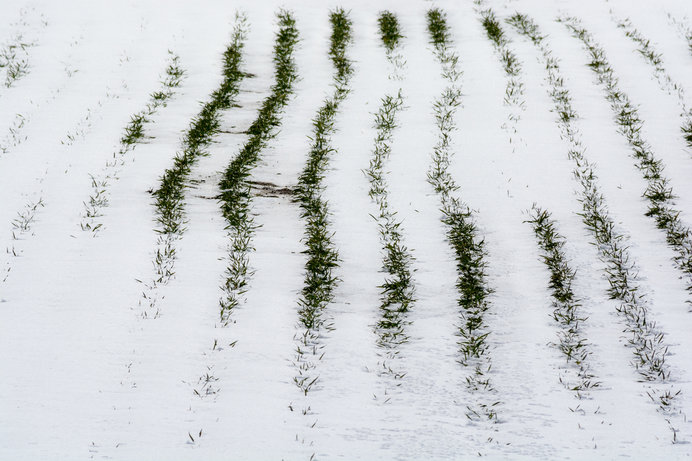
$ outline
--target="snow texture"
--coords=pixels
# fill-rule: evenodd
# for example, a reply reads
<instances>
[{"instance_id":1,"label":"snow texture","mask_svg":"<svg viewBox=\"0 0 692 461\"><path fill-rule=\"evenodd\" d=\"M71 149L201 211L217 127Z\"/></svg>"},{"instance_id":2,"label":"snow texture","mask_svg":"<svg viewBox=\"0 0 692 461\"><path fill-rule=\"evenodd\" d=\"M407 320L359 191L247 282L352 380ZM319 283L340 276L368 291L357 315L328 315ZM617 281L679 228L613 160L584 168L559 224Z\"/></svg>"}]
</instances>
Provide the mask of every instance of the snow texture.
<instances>
[{"instance_id":1,"label":"snow texture","mask_svg":"<svg viewBox=\"0 0 692 461\"><path fill-rule=\"evenodd\" d=\"M0 73L0 459L234 460L421 459L691 459L692 449L692 305L664 233L646 213L645 185L581 43L556 17L576 16L604 49L621 87L643 118L642 136L662 161L684 223L692 225L692 154L680 131L680 106L692 107L692 53L683 30L692 28L692 4L688 1L563 0L414 1L250 1L206 0L201 2L0 0L0 48L21 47L15 59L27 62L26 73L6 87L4 66ZM428 38L426 13L432 6L446 12L452 49L459 57L461 100L452 141L454 153L449 169L485 243L490 308L484 317L498 421L469 420L467 406L478 399L466 384L471 370L460 363L457 269L435 192L426 178L438 132L432 104L447 85ZM652 319L664 334L670 377L656 386L677 390L672 413L661 410L632 364L633 356L593 238L583 223L568 141L561 139L540 50L504 21L516 12L530 16L540 28L559 63L577 115L576 121L611 217L625 236ZM325 308L331 328L320 333L324 354L316 368L320 380L305 396L294 382L298 307L305 272L304 218L292 192L309 154L312 120L332 89L329 12L341 5L351 18L353 39L346 52L354 67L349 93L338 109L323 197L329 205L332 241L339 254L334 300ZM251 246L249 287L225 327L218 316L229 241L218 199L221 173L238 152L274 79L272 58L277 11L283 7L294 13L301 40L294 54L299 77L278 129L253 172L252 216L256 227ZM250 29L245 45L241 89L234 106L222 113L221 130L189 175L185 198L185 232L176 240L175 276L156 290L158 317L142 318L157 240L153 191L180 148L185 130L222 79L222 54L230 40L236 12L246 12ZM378 345L382 249L366 174L376 139L375 115L385 94L404 94L386 167L389 206L402 224L403 240L411 254L416 299L406 317L407 342L398 346L395 375L385 372L389 361ZM560 327L552 316L550 274L528 219L533 203L552 213L575 277L572 287L586 319L580 327L591 351L589 370L600 384L581 398L559 382L569 365L555 345ZM175 94L145 124L145 141L126 154L110 185L98 233L80 227L93 182L118 150L124 128L160 86L171 50L186 74ZM497 50L487 36L478 10L492 7L520 64L524 107L520 111L504 103L507 79ZM613 18L626 19L660 52L667 72L685 91L679 94L662 88L653 69ZM403 35L401 79L393 79L376 20L383 9L397 14ZM507 119L518 111L517 136L508 136Z\"/></svg>"}]
</instances>

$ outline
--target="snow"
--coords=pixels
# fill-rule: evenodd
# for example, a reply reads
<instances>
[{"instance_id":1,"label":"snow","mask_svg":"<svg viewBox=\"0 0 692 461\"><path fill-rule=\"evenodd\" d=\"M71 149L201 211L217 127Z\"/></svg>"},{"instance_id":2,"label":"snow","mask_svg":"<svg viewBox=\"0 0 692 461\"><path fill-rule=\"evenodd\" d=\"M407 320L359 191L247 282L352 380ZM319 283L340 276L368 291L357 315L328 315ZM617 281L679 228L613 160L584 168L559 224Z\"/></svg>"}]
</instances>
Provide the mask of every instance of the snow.
<instances>
[{"instance_id":1,"label":"snow","mask_svg":"<svg viewBox=\"0 0 692 461\"><path fill-rule=\"evenodd\" d=\"M253 172L253 180L293 188L307 158L312 118L331 90L328 12L340 3L309 0L291 5L275 1L117 2L1 0L0 44L12 39L18 27L36 44L28 49L29 73L0 94L0 178L0 459L373 459L615 459L689 459L692 455L692 356L692 317L687 294L662 231L645 215L644 184L580 44L555 17L562 12L579 17L605 50L625 92L639 108L645 124L643 135L664 163L685 222L692 225L692 153L681 138L678 100L660 89L652 70L609 16L628 17L663 55L665 66L692 106L692 53L666 13L692 26L692 3L682 0L656 2L496 0L486 2L502 20L517 11L531 15L545 33L567 79L590 161L594 162L610 214L627 234L653 318L666 335L673 386L679 390L678 443L635 372L597 252L582 222L566 141L561 140L536 48L502 23L521 64L526 106L516 127L522 141L510 145L505 129L509 108L503 105L506 76L471 1L397 2L392 0L344 2L353 22L354 41L348 52L355 66L350 95L340 107L325 191L340 259L336 274L341 279L327 313L335 328L324 338L325 354L318 367L320 383L305 397L293 382L299 296L305 263L301 210L289 195L265 193L252 198L256 229L250 261L253 271L246 299L227 328L219 326L218 315L226 253L225 223L216 200L221 172L237 152L272 82L273 14L282 6L294 10L302 41L295 54L300 80L282 119L282 127ZM463 106L458 113L451 170L486 242L491 306L487 320L500 422L468 421L465 407L473 398L465 383L466 370L458 361L456 268L440 217L438 199L425 177L437 134L431 104L446 85L428 42L425 13L433 5L445 10L462 74ZM176 277L158 291L160 317L142 319L141 296L153 274L155 211L150 193L180 147L182 134L221 79L221 54L228 42L236 9L248 12L251 31L246 42L244 68L255 76L242 81L238 105L223 114L223 131L190 176L197 184L186 191L186 231L177 243ZM385 373L374 330L378 317L381 251L366 175L375 137L374 115L383 96L401 87L405 102L387 166L391 205L403 222L405 244L413 252L417 300L409 316L408 340L394 365L407 374L402 380ZM546 270L525 212L535 203L552 212L577 275L574 288L588 317L583 331L593 349L592 368L602 386L580 401L558 381L566 360L551 343L557 339ZM123 128L157 88L170 50L178 54L186 75L181 87L145 128L148 139L129 153L116 181L110 183L103 230L95 235L79 228L92 180L116 152ZM389 68L378 39L377 14L386 8L398 15L403 32L404 80L388 80ZM27 232L19 233L11 222L40 200ZM16 146L9 136L19 114L25 118ZM30 13L25 27L18 23L22 7ZM199 391L207 374L212 393Z\"/></svg>"}]
</instances>

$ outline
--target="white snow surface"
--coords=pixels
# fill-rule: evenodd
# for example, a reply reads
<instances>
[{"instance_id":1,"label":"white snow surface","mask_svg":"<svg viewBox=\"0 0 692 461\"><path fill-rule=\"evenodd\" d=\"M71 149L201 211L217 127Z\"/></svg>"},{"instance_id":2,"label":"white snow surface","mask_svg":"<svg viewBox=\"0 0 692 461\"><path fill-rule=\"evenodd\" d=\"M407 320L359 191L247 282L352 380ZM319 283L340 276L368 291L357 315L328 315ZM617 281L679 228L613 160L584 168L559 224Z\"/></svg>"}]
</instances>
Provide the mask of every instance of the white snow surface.
<instances>
[{"instance_id":1,"label":"white snow surface","mask_svg":"<svg viewBox=\"0 0 692 461\"><path fill-rule=\"evenodd\" d=\"M200 2L0 0L0 45L13 38L18 27L33 44L28 50L29 73L9 88L0 87L0 140L20 132L0 158L0 306L0 460L145 460L474 459L692 459L692 314L684 284L663 234L646 215L645 185L580 44L555 17L563 13L579 17L605 50L623 89L638 106L645 125L643 134L666 167L684 223L692 224L692 154L681 137L678 101L659 87L653 71L608 13L627 18L655 45L673 79L692 96L692 51L667 14L692 26L692 4L689 0L639 1L494 0L487 3L502 20L517 11L533 16L561 64L590 160L595 164L608 210L627 235L653 319L666 335L672 387L679 389L676 439L636 372L598 254L582 221L566 142L561 140L538 51L505 23L510 45L521 61L526 107L517 126L522 144L511 145L503 128L509 110L503 103L506 75L470 1L349 1L204 0ZM251 179L293 188L308 155L312 118L331 90L329 10L343 5L353 22L351 93L339 108L325 191L340 262L334 273L341 279L326 313L335 327L323 339L325 355L318 365L319 384L305 396L293 382L299 298L304 272L303 222L298 204L289 196L254 196L254 236L249 289L227 328L218 323L228 236L216 197L221 172L237 153L273 80L272 53L277 11L281 6L294 12L301 38L295 57L300 79L275 136ZM427 39L426 10L434 6L445 10L462 76L463 106L459 109L451 170L486 242L491 306L487 317L499 422L473 422L466 417L468 371L459 362L456 270L436 196L426 176L437 133L431 104L446 85ZM195 184L186 191L186 231L177 243L176 274L160 291L159 318L141 318L142 282L153 278L155 211L150 193L180 147L182 134L221 79L221 54L228 44L236 11L246 11L250 26L242 68L255 76L242 81L238 105L223 113L223 130L190 175ZM405 244L413 252L417 301L409 314L408 339L395 362L404 379L380 373L382 357L376 343L382 254L366 175L375 137L374 116L382 97L400 86L406 99L387 165L391 205L403 222ZM552 344L557 340L547 271L526 213L534 202L551 212L567 242L565 249L576 274L574 291L583 300L584 334L592 348L591 367L601 385L581 401L558 381L566 360ZM146 125L147 140L130 153L118 179L111 182L103 229L95 235L80 228L84 204L91 191L91 179L117 151L123 128L158 87L170 49L178 55L187 75L173 98ZM396 13L401 23L406 64L403 81L390 80L376 18L384 8ZM11 222L41 200L27 231L20 234ZM214 395L195 395L205 375L213 377ZM26 25L17 24L22 8L28 11Z\"/></svg>"}]
</instances>

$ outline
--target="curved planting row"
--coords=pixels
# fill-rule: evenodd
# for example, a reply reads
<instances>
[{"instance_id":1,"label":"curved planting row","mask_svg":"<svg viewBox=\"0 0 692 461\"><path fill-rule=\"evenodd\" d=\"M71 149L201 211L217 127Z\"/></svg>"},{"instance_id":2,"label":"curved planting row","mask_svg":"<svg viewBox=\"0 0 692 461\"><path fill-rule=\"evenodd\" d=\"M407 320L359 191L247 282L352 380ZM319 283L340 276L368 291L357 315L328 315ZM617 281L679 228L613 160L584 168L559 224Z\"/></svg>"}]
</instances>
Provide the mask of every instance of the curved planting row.
<instances>
[{"instance_id":1,"label":"curved planting row","mask_svg":"<svg viewBox=\"0 0 692 461\"><path fill-rule=\"evenodd\" d=\"M488 373L491 367L487 337L489 333L485 321L485 314L490 308L488 297L491 291L487 284L484 240L478 235L472 210L454 194L459 188L448 170L452 154L451 138L455 128L454 116L461 103L460 79L462 74L457 68L458 57L450 47L451 39L446 20L446 16L440 9L430 9L427 14L429 35L436 56L442 67L442 74L447 81L448 85L433 105L438 133L438 141L432 153L432 163L428 172L428 180L441 200L442 222L447 226L447 237L455 255L457 270L457 288L459 292L458 302L461 320L458 330L460 337L460 362L470 370L467 380L468 387L473 391L494 392ZM472 419L497 420L496 407L500 402L489 402L486 397L480 397L478 402L468 405L467 416Z\"/></svg>"},{"instance_id":2,"label":"curved planting row","mask_svg":"<svg viewBox=\"0 0 692 461\"><path fill-rule=\"evenodd\" d=\"M175 88L179 87L182 81L184 72L179 63L179 57L173 53L169 51L169 59L161 89L150 94L149 99L144 109L133 115L124 130L124 134L120 141L120 149L113 154L113 160L107 162L101 173L98 177L91 175L92 193L84 204L81 226L82 230L88 230L96 234L104 224L97 219L103 216L102 209L108 206L109 193L108 188L111 181L117 179L117 174L124 165L124 157L145 139L144 127L153 121L148 117L152 117L174 94Z\"/></svg>"},{"instance_id":3,"label":"curved planting row","mask_svg":"<svg viewBox=\"0 0 692 461\"><path fill-rule=\"evenodd\" d=\"M257 117L247 131L249 137L238 154L229 164L220 183L221 193L219 197L222 212L227 224L226 229L228 233L228 264L222 289L225 295L220 300L220 318L222 325L226 326L232 322L231 317L233 310L240 302L251 275L249 268L249 254L255 227L251 216L252 200L251 184L248 179L254 167L260 159L260 154L269 141L276 135L276 129L281 125L281 114L293 92L293 86L298 76L293 54L295 46L299 40L299 34L292 13L282 10L277 13L279 29L275 36L274 55L274 83L271 88L271 93L261 104ZM216 394L219 389L217 383L219 379L212 374L213 366L207 366L205 371L198 380L198 387L193 389L193 393L201 398ZM216 338L212 350L220 351L219 342ZM235 346L236 341L232 341L231 347Z\"/></svg>"},{"instance_id":4,"label":"curved planting row","mask_svg":"<svg viewBox=\"0 0 692 461\"><path fill-rule=\"evenodd\" d=\"M222 213L226 220L229 240L228 251L228 263L223 286L224 296L220 301L220 320L226 326L232 311L238 304L248 282L249 272L249 256L254 226L250 213L251 207L251 187L248 180L252 170L259 160L261 151L276 133L276 129L281 123L280 115L293 92L293 86L298 76L293 54L294 48L300 38L295 24L295 20L290 12L280 11L278 15L279 25L274 48L275 81L270 94L262 103L257 117L248 130L249 137L245 144L226 170L220 184L221 193L220 197Z\"/></svg>"},{"instance_id":5,"label":"curved planting row","mask_svg":"<svg viewBox=\"0 0 692 461\"><path fill-rule=\"evenodd\" d=\"M322 331L331 327L325 318L324 311L333 298L333 292L337 279L332 272L338 263L338 253L332 241L332 233L329 228L329 212L327 202L321 197L324 189L323 180L330 156L335 150L331 143L331 137L335 130L334 124L339 107L349 93L349 81L353 71L352 64L346 53L347 48L351 41L351 21L344 9L340 8L330 13L332 31L329 55L335 69L334 80L334 92L319 110L313 121L312 143L306 165L299 178L297 194L302 211L301 216L306 222L304 242L306 247L305 252L307 256L304 285L298 302L301 332L297 336L295 364L298 373L294 378L294 383L306 395L318 381L319 376L315 375L316 361L321 359L324 346L321 342Z\"/></svg>"},{"instance_id":6,"label":"curved planting row","mask_svg":"<svg viewBox=\"0 0 692 461\"><path fill-rule=\"evenodd\" d=\"M650 202L646 215L654 218L658 227L666 233L666 242L677 254L674 260L678 269L685 275L688 292L692 295L692 233L687 225L682 222L679 211L674 206L674 194L669 180L663 174L664 167L662 161L656 157L641 133L643 122L636 107L630 100L628 96L619 89L618 80L606 58L605 51L594 40L591 34L583 27L578 19L573 17L563 17L558 20L564 24L574 36L582 41L591 58L589 66L597 75L600 82L604 89L620 131L630 146L637 166L647 183L647 188L642 195Z\"/></svg>"},{"instance_id":7,"label":"curved planting row","mask_svg":"<svg viewBox=\"0 0 692 461\"><path fill-rule=\"evenodd\" d=\"M569 143L568 156L574 163L574 175L581 187L578 198L582 205L582 220L592 235L601 259L606 264L605 273L610 286L608 292L611 298L618 301L617 313L624 319L628 336L627 345L632 348L633 364L641 377L646 381L661 383L654 390L660 409L667 414L672 414L674 409L672 401L677 391L663 388L662 384L670 378L670 368L666 362L667 348L664 342L664 335L650 318L647 297L642 291L638 278L638 267L630 255L626 236L616 226L610 214L598 184L594 165L586 158L586 150L581 139L581 133L575 122L578 118L557 59L553 55L546 39L532 19L525 15L517 13L508 20L520 33L530 39L540 52L545 65L549 93L558 117L557 122L563 137Z\"/></svg>"},{"instance_id":8,"label":"curved planting row","mask_svg":"<svg viewBox=\"0 0 692 461\"><path fill-rule=\"evenodd\" d=\"M156 293L150 292L158 286L167 284L173 275L176 256L175 242L183 235L185 220L185 191L188 177L192 168L201 156L207 155L207 148L219 130L221 112L231 107L239 91L240 81L246 76L240 69L242 61L242 51L248 28L247 17L238 13L231 41L223 56L223 79L219 88L212 93L211 100L204 104L200 112L193 120L183 139L183 149L176 154L173 167L165 171L158 189L154 192L158 238L154 264L156 275L151 285L147 286L149 293L143 292L144 309L142 313L143 317L158 316Z\"/></svg>"},{"instance_id":9,"label":"curved planting row","mask_svg":"<svg viewBox=\"0 0 692 461\"><path fill-rule=\"evenodd\" d=\"M481 18L482 24L488 38L497 52L502 64L507 80L505 92L504 104L509 107L510 111L508 118L509 125L506 124L502 127L509 132L510 138L510 144L516 140L513 136L518 136L517 124L521 117L521 113L525 110L524 91L524 87L520 77L521 65L516 55L509 46L509 40L507 39L499 21L491 8L484 8L485 2L482 0L474 0L477 7L477 11Z\"/></svg>"},{"instance_id":10,"label":"curved planting row","mask_svg":"<svg viewBox=\"0 0 692 461\"><path fill-rule=\"evenodd\" d=\"M558 20L563 23L575 37L581 40L591 57L591 61L588 65L597 75L615 116L620 131L632 149L633 156L637 161L637 166L648 185L643 195L649 202L649 208L646 215L654 218L658 227L665 231L667 243L677 254L674 260L679 270L681 270L687 279L687 288L692 294L692 233L680 218L680 211L674 208L674 195L668 179L663 174L664 167L662 161L656 158L650 147L642 137L641 130L643 123L636 107L618 87L618 80L606 58L605 51L593 39L590 33L583 27L578 19L573 17L563 17Z\"/></svg>"},{"instance_id":11,"label":"curved planting row","mask_svg":"<svg viewBox=\"0 0 692 461\"><path fill-rule=\"evenodd\" d=\"M675 95L681 111L680 115L682 119L681 131L688 147L692 148L692 108L687 107L684 89L679 83L675 82L664 66L662 54L658 53L651 44L633 25L629 18L621 19L614 18L619 28L623 29L626 36L636 43L638 47L637 50L640 54L653 68L653 72L662 89Z\"/></svg>"},{"instance_id":12,"label":"curved planting row","mask_svg":"<svg viewBox=\"0 0 692 461\"><path fill-rule=\"evenodd\" d=\"M388 357L392 358L397 354L399 345L407 341L408 337L405 331L406 315L415 300L415 288L413 283L410 265L412 256L402 242L401 222L389 204L385 164L391 153L391 144L396 126L396 115L403 107L404 100L400 89L396 96L388 95L381 99L381 104L375 116L375 125L377 132L369 168L365 171L370 183L369 195L378 207L377 215L373 215L377 223L383 250L382 269L386 278L380 287L380 318L376 326L379 346L384 349ZM382 12L379 18L380 34L387 58L392 67L389 78L399 78L403 66L400 51L402 37L397 17L389 12Z\"/></svg>"},{"instance_id":13,"label":"curved planting row","mask_svg":"<svg viewBox=\"0 0 692 461\"><path fill-rule=\"evenodd\" d=\"M555 345L565 357L568 364L572 364L572 370L564 379L560 376L560 381L569 389L575 391L580 399L586 391L594 387L598 387L600 383L594 380L595 377L590 370L588 359L591 354L590 348L582 330L581 325L587 320L580 311L581 301L573 292L572 285L576 272L570 267L563 248L566 242L565 238L557 232L556 223L551 217L550 213L534 205L530 212L530 218L529 222L532 226L540 247L543 252L543 261L550 271L550 282L549 287L552 293L554 311L553 317L560 327L558 334L559 343Z\"/></svg>"}]
</instances>

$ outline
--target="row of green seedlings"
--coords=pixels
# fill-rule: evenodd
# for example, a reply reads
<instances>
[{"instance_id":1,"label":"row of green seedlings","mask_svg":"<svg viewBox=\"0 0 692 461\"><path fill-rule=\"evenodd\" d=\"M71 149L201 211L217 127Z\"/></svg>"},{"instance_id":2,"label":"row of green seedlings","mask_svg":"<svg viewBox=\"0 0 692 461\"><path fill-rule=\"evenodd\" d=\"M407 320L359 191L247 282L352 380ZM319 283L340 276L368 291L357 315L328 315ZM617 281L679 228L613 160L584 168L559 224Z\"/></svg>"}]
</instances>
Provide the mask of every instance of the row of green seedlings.
<instances>
[{"instance_id":1,"label":"row of green seedlings","mask_svg":"<svg viewBox=\"0 0 692 461\"><path fill-rule=\"evenodd\" d=\"M431 165L428 172L428 180L438 195L441 203L442 221L447 226L447 237L456 258L458 299L461 321L458 327L460 354L459 362L472 371L466 379L468 387L473 391L481 390L490 394L495 393L489 375L491 364L487 339L489 333L485 320L485 314L490 309L489 296L491 292L486 280L486 252L483 238L479 236L474 217L474 212L454 194L459 188L448 170L452 154L452 135L456 128L454 118L461 103L460 72L457 67L459 57L451 48L451 39L445 12L434 7L427 12L427 27L435 55L442 67L442 74L449 83L433 106L438 132L438 140L433 149ZM497 422L497 407L499 403L479 400L475 405L467 405L467 418L474 420L486 419Z\"/></svg>"},{"instance_id":2,"label":"row of green seedlings","mask_svg":"<svg viewBox=\"0 0 692 461\"><path fill-rule=\"evenodd\" d=\"M347 49L352 40L352 23L346 11L339 8L329 13L332 30L329 55L336 72L334 76L334 92L319 110L313 121L312 143L306 165L300 175L296 192L302 210L301 215L306 222L304 241L306 248L304 252L307 256L304 285L298 304L300 324L304 330L297 338L295 365L299 373L294 378L294 382L305 395L317 384L319 377L312 374L318 360L323 357L321 339L323 330L330 331L333 327L325 317L325 309L332 300L337 278L332 272L338 265L338 253L332 241L333 234L329 227L329 213L327 201L322 198L324 188L323 181L330 157L335 151L331 143L331 137L335 130L335 119L340 105L348 95L350 78L353 72L352 62L347 56Z\"/></svg>"},{"instance_id":3,"label":"row of green seedlings","mask_svg":"<svg viewBox=\"0 0 692 461\"><path fill-rule=\"evenodd\" d=\"M387 95L382 99L380 107L375 115L376 136L374 142L374 148L369 167L365 172L370 182L369 197L377 204L378 212L373 217L377 224L383 249L382 262L382 270L385 274L384 284L380 285L380 320L376 323L377 343L385 352L387 357L392 359L398 355L400 345L409 340L405 330L408 323L406 316L415 301L415 288L412 277L411 263L413 258L410 252L402 242L402 223L390 206L388 198L389 195L385 165L391 154L394 131L397 127L396 120L397 113L403 108L404 101L400 88L397 96ZM393 13L384 11L379 15L380 36L386 51L386 56L395 73L400 73L401 61L394 57L402 55L399 51L402 37L397 17ZM384 370L389 371L396 378L402 378L404 374L396 371L383 362Z\"/></svg>"},{"instance_id":4,"label":"row of green seedlings","mask_svg":"<svg viewBox=\"0 0 692 461\"><path fill-rule=\"evenodd\" d=\"M249 266L249 253L253 247L251 242L255 227L251 214L252 189L248 179L253 169L260 159L260 152L274 136L281 123L281 114L294 90L294 84L298 77L295 61L293 55L295 47L299 40L299 35L293 15L286 11L279 11L277 15L279 27L275 40L274 51L274 83L271 89L271 93L263 102L255 120L247 131L248 139L238 154L228 166L220 183L221 192L220 196L222 212L226 221L229 241L228 250L228 263L222 288L224 295L220 300L220 320L225 326L229 323L231 314L238 305L245 292L251 273Z\"/></svg>"},{"instance_id":5,"label":"row of green seedlings","mask_svg":"<svg viewBox=\"0 0 692 461\"><path fill-rule=\"evenodd\" d=\"M7 43L0 47L0 71L5 72L4 86L9 88L20 79L29 73L29 54L28 50L32 47L36 46L36 42L26 39L21 30L14 33ZM30 27L29 19L30 11L23 7L20 11L20 19L12 26L22 29ZM42 25L48 25L42 17Z\"/></svg>"},{"instance_id":6,"label":"row of green seedlings","mask_svg":"<svg viewBox=\"0 0 692 461\"><path fill-rule=\"evenodd\" d=\"M550 281L549 286L553 300L553 318L559 326L558 337L559 342L553 345L564 355L567 362L572 368L568 369L565 378L560 377L561 383L567 388L576 392L576 396L581 399L588 390L601 384L594 379L595 375L591 372L588 359L591 354L590 346L583 334L581 326L587 319L581 312L581 300L575 294L572 286L577 272L570 267L564 248L567 240L558 232L556 223L549 212L534 205L530 211L530 218L527 222L531 224L543 254L542 258L550 273Z\"/></svg>"},{"instance_id":7,"label":"row of green seedlings","mask_svg":"<svg viewBox=\"0 0 692 461\"><path fill-rule=\"evenodd\" d=\"M241 69L243 49L248 29L247 16L238 12L230 44L223 53L223 78L219 88L212 93L210 101L206 102L199 113L193 120L183 139L183 149L176 154L173 167L166 170L160 181L160 187L154 192L158 238L153 262L156 276L149 288L150 292L158 286L167 284L173 276L176 256L175 244L185 231L185 191L192 168L202 156L208 155L207 149L215 135L220 131L220 122L221 112L232 107L240 89L240 82L246 75ZM153 316L157 317L159 313L155 307L157 300L155 294L143 292L144 302L148 303L142 315L147 318L151 315L148 311L154 310Z\"/></svg>"},{"instance_id":8,"label":"row of green seedlings","mask_svg":"<svg viewBox=\"0 0 692 461\"><path fill-rule=\"evenodd\" d=\"M675 82L664 66L662 54L657 52L648 39L645 38L633 25L629 18L621 19L614 18L618 27L624 30L625 35L637 44L637 50L641 55L654 69L654 74L661 88L677 96L677 100L681 110L681 114L682 121L681 130L684 139L688 147L692 149L692 108L687 107L685 95L683 86Z\"/></svg>"},{"instance_id":9,"label":"row of green seedlings","mask_svg":"<svg viewBox=\"0 0 692 461\"><path fill-rule=\"evenodd\" d=\"M146 141L145 126L153 122L151 117L162 107L166 107L167 102L175 95L175 89L181 85L184 75L184 70L180 65L178 56L169 50L169 58L160 89L151 93L145 108L130 117L130 121L126 126L117 151L113 153L113 158L106 163L103 174L98 178L90 174L92 190L88 202L84 202L84 212L82 217L81 228L85 231L91 231L95 235L103 226L103 222L97 222L98 218L103 217L103 209L109 205L109 193L108 188L111 182L117 179L117 174L124 165L126 155L134 150L136 146Z\"/></svg>"},{"instance_id":10,"label":"row of green seedlings","mask_svg":"<svg viewBox=\"0 0 692 461\"><path fill-rule=\"evenodd\" d=\"M589 66L596 74L605 91L620 132L625 138L632 150L633 157L637 161L636 165L647 182L647 187L642 196L650 202L646 215L654 219L659 229L665 231L667 244L677 253L674 259L676 265L685 277L688 293L692 296L692 232L681 220L679 211L674 206L675 197L669 179L663 175L664 167L662 161L656 158L649 145L644 139L641 132L643 122L636 107L618 86L618 80L606 57L604 49L597 44L590 33L583 27L578 19L573 17L561 17L559 21L564 23L573 36L581 40L591 58ZM688 303L692 306L692 301L688 299Z\"/></svg>"},{"instance_id":11,"label":"row of green seedlings","mask_svg":"<svg viewBox=\"0 0 692 461\"><path fill-rule=\"evenodd\" d=\"M521 118L521 114L525 109L524 90L524 86L521 80L521 64L515 53L510 47L510 41L506 36L499 21L491 8L484 8L485 4L484 0L475 0L477 11L481 18L481 22L488 38L492 43L501 61L507 80L504 100L504 104L510 108L510 112L508 116L509 125L505 124L503 128L509 131L511 144L516 140L513 136L518 136L517 125Z\"/></svg>"},{"instance_id":12,"label":"row of green seedlings","mask_svg":"<svg viewBox=\"0 0 692 461\"><path fill-rule=\"evenodd\" d=\"M642 292L638 277L639 269L630 254L626 235L618 230L600 191L594 165L586 158L586 149L581 139L582 135L575 122L579 118L572 104L572 99L560 69L559 60L554 56L547 42L546 36L541 33L536 23L528 16L517 13L507 20L520 34L531 40L540 52L545 65L549 94L552 99L562 137L569 143L568 156L575 164L573 173L581 188L578 197L582 207L581 219L592 235L601 260L605 265L605 273L609 286L608 293L611 299L618 301L616 311L624 320L628 347L632 348L633 358L632 364L643 381L665 383L670 377L670 370L666 360L668 351L664 341L664 335L649 317L647 294ZM655 392L656 402L665 415L673 412L672 402L678 391L659 387Z\"/></svg>"},{"instance_id":13,"label":"row of green seedlings","mask_svg":"<svg viewBox=\"0 0 692 461\"><path fill-rule=\"evenodd\" d=\"M678 19L669 12L667 15L670 21L678 30L684 37L687 42L688 48L691 55L692 55L692 28L686 23L687 17L684 18L684 21Z\"/></svg>"},{"instance_id":14,"label":"row of green seedlings","mask_svg":"<svg viewBox=\"0 0 692 461\"><path fill-rule=\"evenodd\" d=\"M281 113L293 92L293 86L298 77L293 55L294 49L299 40L299 36L294 17L290 12L280 10L277 14L279 29L276 35L274 49L275 82L272 86L270 95L264 100L258 112L258 116L247 131L249 138L225 171L220 183L221 193L219 197L223 215L227 222L228 240L228 265L225 272L224 283L221 287L225 295L220 300L220 319L224 327L232 323L231 314L241 301L253 272L249 268L249 253L252 249L251 242L255 227L251 215L251 203L252 195L251 184L248 180L252 170L259 160L261 152L275 135L281 123ZM213 367L208 365L205 372L198 379L198 388L193 389L193 393L200 398L212 396L218 393L218 377L214 376ZM211 350L218 350L219 341L215 339ZM234 348L236 340L229 345Z\"/></svg>"},{"instance_id":15,"label":"row of green seedlings","mask_svg":"<svg viewBox=\"0 0 692 461\"><path fill-rule=\"evenodd\" d=\"M573 363L576 369L576 378L560 378L561 382L568 388L576 392L580 399L585 390L598 385L588 368L587 359L590 354L586 340L582 337L579 325L586 320L578 315L580 301L575 297L571 286L575 273L570 269L563 251L564 239L557 233L554 222L550 217L549 213L534 206L531 211L531 222L544 254L543 259L551 273L551 287L554 306L553 317L561 328L558 334L559 343L555 345L566 357L568 364ZM519 60L509 46L511 42L491 8L480 10L483 27L498 53L509 81L507 85L505 103L518 105L522 110L525 104L519 99L523 94L523 85L520 80L521 66ZM483 6L483 1L479 0L475 2L479 7Z\"/></svg>"}]
</instances>

